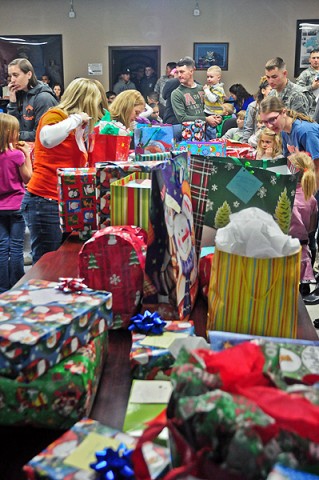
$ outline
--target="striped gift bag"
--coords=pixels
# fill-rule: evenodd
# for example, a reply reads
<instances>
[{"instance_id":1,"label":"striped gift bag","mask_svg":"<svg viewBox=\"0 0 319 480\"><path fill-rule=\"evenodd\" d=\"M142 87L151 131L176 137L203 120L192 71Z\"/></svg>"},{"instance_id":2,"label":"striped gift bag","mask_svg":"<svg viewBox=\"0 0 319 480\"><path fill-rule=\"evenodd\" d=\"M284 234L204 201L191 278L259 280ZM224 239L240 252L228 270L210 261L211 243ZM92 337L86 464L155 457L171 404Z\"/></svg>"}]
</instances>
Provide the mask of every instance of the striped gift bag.
<instances>
[{"instance_id":1,"label":"striped gift bag","mask_svg":"<svg viewBox=\"0 0 319 480\"><path fill-rule=\"evenodd\" d=\"M111 226L126 225L135 225L148 230L151 183L148 172L139 172L139 175L133 173L121 179L116 181L111 184Z\"/></svg>"},{"instance_id":2,"label":"striped gift bag","mask_svg":"<svg viewBox=\"0 0 319 480\"><path fill-rule=\"evenodd\" d=\"M286 257L264 259L244 257L224 252L216 248L212 266L208 296L208 319L207 330L216 330L256 335L296 338L297 328L300 264L300 252Z\"/></svg>"}]
</instances>

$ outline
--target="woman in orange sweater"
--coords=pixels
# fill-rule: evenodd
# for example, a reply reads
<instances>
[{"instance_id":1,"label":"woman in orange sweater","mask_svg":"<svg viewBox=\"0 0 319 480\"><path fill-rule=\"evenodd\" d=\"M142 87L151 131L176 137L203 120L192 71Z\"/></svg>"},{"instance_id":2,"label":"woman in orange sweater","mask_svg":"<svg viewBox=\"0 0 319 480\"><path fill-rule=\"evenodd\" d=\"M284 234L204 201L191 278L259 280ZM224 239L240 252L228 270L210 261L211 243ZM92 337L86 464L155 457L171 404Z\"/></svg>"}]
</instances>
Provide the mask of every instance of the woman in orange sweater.
<instances>
[{"instance_id":1,"label":"woman in orange sweater","mask_svg":"<svg viewBox=\"0 0 319 480\"><path fill-rule=\"evenodd\" d=\"M83 78L77 78L70 83L63 95L59 105L48 110L41 118L36 133L34 153L33 175L28 185L22 204L21 209L30 231L32 255L33 264L37 262L42 255L48 252L56 250L62 242L62 233L59 220L57 184L57 168L74 168L85 167L87 163L86 137L93 129L94 125L103 115L104 99L101 94L101 90L96 81Z\"/></svg>"}]
</instances>

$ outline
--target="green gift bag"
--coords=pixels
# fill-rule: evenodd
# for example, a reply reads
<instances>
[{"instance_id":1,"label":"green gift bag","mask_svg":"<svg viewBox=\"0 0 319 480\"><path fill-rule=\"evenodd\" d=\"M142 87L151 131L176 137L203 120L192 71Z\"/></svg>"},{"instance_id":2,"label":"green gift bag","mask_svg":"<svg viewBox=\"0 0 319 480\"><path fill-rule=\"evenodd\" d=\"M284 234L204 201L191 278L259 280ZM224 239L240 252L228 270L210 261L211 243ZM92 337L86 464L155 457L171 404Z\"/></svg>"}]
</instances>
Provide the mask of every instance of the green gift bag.
<instances>
[{"instance_id":1,"label":"green gift bag","mask_svg":"<svg viewBox=\"0 0 319 480\"><path fill-rule=\"evenodd\" d=\"M139 175L133 173L121 179L116 181L111 184L111 225L136 225L148 231L151 182L149 173L139 172Z\"/></svg>"},{"instance_id":2,"label":"green gift bag","mask_svg":"<svg viewBox=\"0 0 319 480\"><path fill-rule=\"evenodd\" d=\"M211 162L206 205L201 245L206 246L213 244L217 229L226 226L229 222L229 215L250 207L256 207L272 215L284 233L288 233L291 219L291 213L293 205L298 177L298 173L294 170L287 159L256 161L228 157L226 158L212 158Z\"/></svg>"}]
</instances>

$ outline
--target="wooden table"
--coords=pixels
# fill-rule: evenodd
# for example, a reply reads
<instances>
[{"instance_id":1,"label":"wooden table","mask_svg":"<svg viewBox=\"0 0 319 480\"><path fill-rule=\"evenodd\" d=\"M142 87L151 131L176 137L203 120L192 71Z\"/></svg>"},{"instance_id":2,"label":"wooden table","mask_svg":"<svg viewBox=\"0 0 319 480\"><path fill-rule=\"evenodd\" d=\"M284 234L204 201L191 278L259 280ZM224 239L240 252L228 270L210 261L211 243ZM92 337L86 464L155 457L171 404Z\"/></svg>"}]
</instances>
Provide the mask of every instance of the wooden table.
<instances>
[{"instance_id":1,"label":"wooden table","mask_svg":"<svg viewBox=\"0 0 319 480\"><path fill-rule=\"evenodd\" d=\"M121 330L109 331L109 355L101 379L100 384L90 417L112 427L121 429L123 425L131 383L130 376L129 355L131 344L131 334L127 331ZM25 479L21 469L24 464L64 432L56 430L40 429L29 427L0 427L0 434L4 445L0 450L0 480L16 480ZM58 281L59 277L74 277L78 276L77 268L79 251L83 243L76 234L71 234L58 251L46 254L37 262L15 286L18 286L30 279L38 279ZM318 336L309 316L301 297L300 296L298 308L298 338L310 340L318 340ZM197 334L205 337L206 328L207 305L204 299L199 298L192 316L195 323Z\"/></svg>"}]
</instances>

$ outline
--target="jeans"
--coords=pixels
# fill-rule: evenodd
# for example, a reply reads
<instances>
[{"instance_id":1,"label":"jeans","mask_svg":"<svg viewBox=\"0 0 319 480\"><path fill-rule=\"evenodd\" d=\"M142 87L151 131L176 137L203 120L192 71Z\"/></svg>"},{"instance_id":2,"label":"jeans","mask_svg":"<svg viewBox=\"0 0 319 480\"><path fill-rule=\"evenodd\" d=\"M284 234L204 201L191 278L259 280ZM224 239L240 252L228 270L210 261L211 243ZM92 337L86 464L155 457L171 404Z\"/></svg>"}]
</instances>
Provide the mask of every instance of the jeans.
<instances>
[{"instance_id":1,"label":"jeans","mask_svg":"<svg viewBox=\"0 0 319 480\"><path fill-rule=\"evenodd\" d=\"M58 206L58 201L48 199L34 195L26 191L21 206L21 213L22 211L26 223L30 231L31 246L32 254L32 263L34 264L46 253L57 250L60 246L62 242L62 231L60 225Z\"/></svg>"},{"instance_id":2,"label":"jeans","mask_svg":"<svg viewBox=\"0 0 319 480\"><path fill-rule=\"evenodd\" d=\"M11 288L24 274L24 265L23 250L25 227L25 223L22 214L18 211L0 211L0 291L1 293Z\"/></svg>"},{"instance_id":3,"label":"jeans","mask_svg":"<svg viewBox=\"0 0 319 480\"><path fill-rule=\"evenodd\" d=\"M211 126L207 124L206 125L206 132L205 137L206 141L212 140L217 138L217 133L216 128Z\"/></svg>"}]
</instances>

